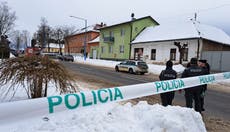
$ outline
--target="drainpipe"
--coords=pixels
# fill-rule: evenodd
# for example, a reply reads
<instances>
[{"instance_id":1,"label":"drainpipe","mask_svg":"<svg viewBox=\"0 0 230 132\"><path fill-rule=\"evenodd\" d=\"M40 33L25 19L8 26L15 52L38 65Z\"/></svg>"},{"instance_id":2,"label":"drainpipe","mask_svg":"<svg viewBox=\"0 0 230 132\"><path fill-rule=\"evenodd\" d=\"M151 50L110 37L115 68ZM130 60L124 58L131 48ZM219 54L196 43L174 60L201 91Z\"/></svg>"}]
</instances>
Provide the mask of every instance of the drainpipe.
<instances>
[{"instance_id":1,"label":"drainpipe","mask_svg":"<svg viewBox=\"0 0 230 132\"><path fill-rule=\"evenodd\" d=\"M131 21L130 25L130 29L131 27L130 32L130 41L129 46L130 44L129 51L129 60L131 57L131 48L132 36L132 26L133 28L132 23Z\"/></svg>"},{"instance_id":2,"label":"drainpipe","mask_svg":"<svg viewBox=\"0 0 230 132\"><path fill-rule=\"evenodd\" d=\"M197 53L197 59L199 59L200 47L200 38L198 38L198 42Z\"/></svg>"}]
</instances>

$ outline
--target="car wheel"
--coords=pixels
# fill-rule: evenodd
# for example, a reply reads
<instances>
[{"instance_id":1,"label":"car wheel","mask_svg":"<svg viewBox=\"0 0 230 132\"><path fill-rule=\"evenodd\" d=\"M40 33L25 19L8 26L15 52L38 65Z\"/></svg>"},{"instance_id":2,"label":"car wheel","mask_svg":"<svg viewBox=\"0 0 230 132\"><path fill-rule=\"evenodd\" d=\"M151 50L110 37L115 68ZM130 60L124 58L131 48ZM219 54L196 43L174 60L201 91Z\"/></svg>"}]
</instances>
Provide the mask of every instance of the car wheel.
<instances>
[{"instance_id":1,"label":"car wheel","mask_svg":"<svg viewBox=\"0 0 230 132\"><path fill-rule=\"evenodd\" d=\"M116 65L115 70L117 72L119 72L119 69Z\"/></svg>"},{"instance_id":2,"label":"car wheel","mask_svg":"<svg viewBox=\"0 0 230 132\"><path fill-rule=\"evenodd\" d=\"M131 67L129 70L129 73L133 74L133 69Z\"/></svg>"},{"instance_id":3,"label":"car wheel","mask_svg":"<svg viewBox=\"0 0 230 132\"><path fill-rule=\"evenodd\" d=\"M144 72L139 73L142 75L144 75Z\"/></svg>"}]
</instances>

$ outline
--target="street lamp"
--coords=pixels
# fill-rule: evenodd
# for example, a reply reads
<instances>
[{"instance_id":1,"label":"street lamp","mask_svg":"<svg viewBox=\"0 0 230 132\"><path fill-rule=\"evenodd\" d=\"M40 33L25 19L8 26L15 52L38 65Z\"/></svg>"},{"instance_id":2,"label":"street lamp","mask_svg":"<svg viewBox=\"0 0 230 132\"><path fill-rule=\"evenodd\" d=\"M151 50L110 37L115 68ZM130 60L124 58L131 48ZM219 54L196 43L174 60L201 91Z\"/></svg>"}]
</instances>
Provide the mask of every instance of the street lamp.
<instances>
[{"instance_id":1,"label":"street lamp","mask_svg":"<svg viewBox=\"0 0 230 132\"><path fill-rule=\"evenodd\" d=\"M74 16L70 16L70 17L75 18L81 20L83 20L85 23L85 28L84 41L84 60L86 60L86 46L87 32L87 19L86 19L79 17Z\"/></svg>"}]
</instances>

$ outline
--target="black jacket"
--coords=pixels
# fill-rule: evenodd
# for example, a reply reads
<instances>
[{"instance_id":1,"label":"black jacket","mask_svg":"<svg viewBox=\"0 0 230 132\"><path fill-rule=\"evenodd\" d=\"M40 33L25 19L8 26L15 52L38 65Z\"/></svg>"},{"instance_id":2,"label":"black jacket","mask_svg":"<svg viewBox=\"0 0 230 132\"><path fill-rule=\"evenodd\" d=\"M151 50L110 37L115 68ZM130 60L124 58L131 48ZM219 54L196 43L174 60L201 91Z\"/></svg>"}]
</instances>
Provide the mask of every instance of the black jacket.
<instances>
[{"instance_id":1,"label":"black jacket","mask_svg":"<svg viewBox=\"0 0 230 132\"><path fill-rule=\"evenodd\" d=\"M208 71L206 69L199 67L195 65L193 65L185 69L183 73L182 74L182 78L191 77L203 75L206 75Z\"/></svg>"},{"instance_id":2,"label":"black jacket","mask_svg":"<svg viewBox=\"0 0 230 132\"><path fill-rule=\"evenodd\" d=\"M176 79L177 77L177 72L171 68L165 68L167 69L163 70L159 76L159 79L162 80L167 80Z\"/></svg>"},{"instance_id":3,"label":"black jacket","mask_svg":"<svg viewBox=\"0 0 230 132\"><path fill-rule=\"evenodd\" d=\"M190 67L186 68L182 74L182 78L191 77L203 75L206 75L207 74L207 70L203 68L199 67L196 65L191 65ZM193 88L202 88L202 86L196 86L192 88L191 87L191 91ZM185 90L187 90L186 88Z\"/></svg>"}]
</instances>

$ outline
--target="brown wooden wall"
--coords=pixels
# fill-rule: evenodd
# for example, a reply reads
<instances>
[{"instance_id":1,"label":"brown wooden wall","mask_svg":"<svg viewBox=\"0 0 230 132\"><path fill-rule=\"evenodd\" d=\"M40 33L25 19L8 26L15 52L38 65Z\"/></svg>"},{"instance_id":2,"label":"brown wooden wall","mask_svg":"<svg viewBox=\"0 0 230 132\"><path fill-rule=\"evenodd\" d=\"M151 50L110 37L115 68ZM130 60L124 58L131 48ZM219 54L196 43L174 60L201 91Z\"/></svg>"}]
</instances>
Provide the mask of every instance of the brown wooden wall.
<instances>
[{"instance_id":1,"label":"brown wooden wall","mask_svg":"<svg viewBox=\"0 0 230 132\"><path fill-rule=\"evenodd\" d=\"M203 49L201 50L206 51L230 51L230 45L226 45L211 41L203 39Z\"/></svg>"}]
</instances>

